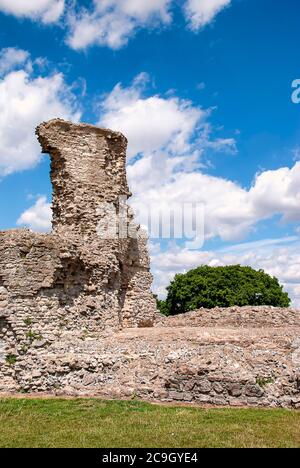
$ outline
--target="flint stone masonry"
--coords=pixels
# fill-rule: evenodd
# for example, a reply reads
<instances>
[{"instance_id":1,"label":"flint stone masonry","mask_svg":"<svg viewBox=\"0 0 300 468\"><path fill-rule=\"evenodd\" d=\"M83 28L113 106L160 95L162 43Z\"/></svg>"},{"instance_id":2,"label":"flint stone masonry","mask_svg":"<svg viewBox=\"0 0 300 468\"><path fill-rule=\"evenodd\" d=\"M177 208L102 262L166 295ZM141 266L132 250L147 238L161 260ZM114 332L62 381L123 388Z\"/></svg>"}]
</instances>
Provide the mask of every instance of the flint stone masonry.
<instances>
[{"instance_id":1,"label":"flint stone masonry","mask_svg":"<svg viewBox=\"0 0 300 468\"><path fill-rule=\"evenodd\" d=\"M122 216L130 193L127 184L125 166L127 140L122 134L82 124L78 125L56 119L38 126L37 134L44 152L50 154L53 191L53 230L51 234L35 234L25 229L0 232L0 394L31 393L112 398L138 398L155 401L238 406L263 406L300 408L300 311L267 307L252 307L208 310L203 309L180 316L165 318L158 313L150 289L152 280L146 239L130 213L128 223L131 235L102 238L108 227L107 215L112 208Z\"/></svg>"},{"instance_id":2,"label":"flint stone masonry","mask_svg":"<svg viewBox=\"0 0 300 468\"><path fill-rule=\"evenodd\" d=\"M41 336L50 343L56 340L62 329L94 331L153 325L157 306L150 291L152 279L149 269L149 260L145 236L134 223L131 214L129 220L135 236L123 238L118 237L105 239L98 235L98 226L106 223L104 206L109 205L119 214L130 194L127 183L125 170L127 139L121 134L83 124L77 125L60 120L54 120L37 127L37 133L43 152L49 153L51 158L51 178L53 186L53 233L45 235L32 233L28 230L14 230L0 233L0 319L8 324L1 327L7 337L21 346L26 346L37 337ZM29 331L27 323L33 323Z\"/></svg>"}]
</instances>

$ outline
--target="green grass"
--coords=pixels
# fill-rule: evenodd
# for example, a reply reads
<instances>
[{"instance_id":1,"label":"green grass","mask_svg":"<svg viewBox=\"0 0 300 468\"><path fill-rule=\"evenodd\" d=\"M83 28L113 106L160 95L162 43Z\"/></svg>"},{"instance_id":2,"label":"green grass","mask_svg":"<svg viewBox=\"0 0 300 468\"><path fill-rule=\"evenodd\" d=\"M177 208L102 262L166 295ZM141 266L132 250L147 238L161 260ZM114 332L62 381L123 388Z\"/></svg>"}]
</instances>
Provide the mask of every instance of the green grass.
<instances>
[{"instance_id":1,"label":"green grass","mask_svg":"<svg viewBox=\"0 0 300 468\"><path fill-rule=\"evenodd\" d=\"M147 448L232 447L300 447L300 412L277 409L272 410L252 409L201 409L193 407L176 407L152 405L136 401L124 402L89 399L68 400L48 399L1 399L0 404L0 448L19 447L53 447L134 448L143 447Z\"/></svg>"}]
</instances>

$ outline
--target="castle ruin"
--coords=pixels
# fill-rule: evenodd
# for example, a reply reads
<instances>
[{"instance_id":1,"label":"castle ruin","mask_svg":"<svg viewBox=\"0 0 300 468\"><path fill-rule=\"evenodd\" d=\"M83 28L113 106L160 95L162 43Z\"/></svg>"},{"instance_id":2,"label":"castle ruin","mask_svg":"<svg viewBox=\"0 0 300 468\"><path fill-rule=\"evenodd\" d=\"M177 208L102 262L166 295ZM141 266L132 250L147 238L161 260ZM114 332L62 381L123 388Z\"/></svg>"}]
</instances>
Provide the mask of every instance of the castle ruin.
<instances>
[{"instance_id":1,"label":"castle ruin","mask_svg":"<svg viewBox=\"0 0 300 468\"><path fill-rule=\"evenodd\" d=\"M127 210L127 200L130 196L126 175L126 156L127 140L122 134L84 124L75 125L56 118L37 127L37 135L44 153L50 154L53 191L53 229L51 234L36 234L26 229L0 232L0 393L41 393L61 395L88 395L112 398L130 398L134 396L150 400L237 406L275 406L300 407L300 312L292 309L256 308L201 310L183 316L166 318L159 315L150 289L152 281L145 233L134 222L133 214ZM121 223L111 227L108 215L112 209ZM106 235L109 227L115 228L114 235Z\"/></svg>"}]
</instances>

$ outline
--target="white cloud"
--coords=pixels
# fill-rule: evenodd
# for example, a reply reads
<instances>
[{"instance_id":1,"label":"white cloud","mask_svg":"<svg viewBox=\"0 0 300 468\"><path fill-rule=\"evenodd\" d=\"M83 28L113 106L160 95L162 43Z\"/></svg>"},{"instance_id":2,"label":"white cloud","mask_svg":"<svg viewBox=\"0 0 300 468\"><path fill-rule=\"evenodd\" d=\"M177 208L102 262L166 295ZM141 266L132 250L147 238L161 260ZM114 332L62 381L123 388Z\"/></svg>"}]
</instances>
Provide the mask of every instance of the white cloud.
<instances>
[{"instance_id":1,"label":"white cloud","mask_svg":"<svg viewBox=\"0 0 300 468\"><path fill-rule=\"evenodd\" d=\"M254 185L250 191L249 194L259 216L264 217L273 214L281 214L284 222L294 221L300 221L300 161L297 161L293 167L291 168L286 167L271 171L266 171L258 175Z\"/></svg>"},{"instance_id":2,"label":"white cloud","mask_svg":"<svg viewBox=\"0 0 300 468\"><path fill-rule=\"evenodd\" d=\"M148 155L159 150L165 150L169 153L176 154L186 153L190 148L190 139L198 125L203 125L208 112L193 106L191 102L173 97L163 98L158 95L143 99L143 89L149 77L145 74L140 74L129 88L123 88L120 84L116 85L112 92L108 95L102 105L103 114L99 124L123 132L129 139L128 157L130 158L140 153Z\"/></svg>"},{"instance_id":3,"label":"white cloud","mask_svg":"<svg viewBox=\"0 0 300 468\"><path fill-rule=\"evenodd\" d=\"M80 114L76 109L75 99L64 80L64 76L60 73L55 73L49 76L41 76L35 77L29 70L31 61L24 65L24 69L7 73L0 80L0 106L1 110L0 119L0 175L4 176L14 172L34 167L39 162L41 155L40 147L35 136L35 127L42 121L57 117L69 119L76 121L80 118Z\"/></svg>"},{"instance_id":4,"label":"white cloud","mask_svg":"<svg viewBox=\"0 0 300 468\"><path fill-rule=\"evenodd\" d=\"M76 8L69 11L68 18L68 33L67 42L72 48L77 50L84 49L92 45L108 46L113 49L118 49L127 44L128 40L141 28L152 28L171 23L172 19L172 9L175 4L175 0L153 0L149 1L133 0L93 0L91 8ZM231 4L231 0L186 0L183 4L184 13L191 29L197 30L213 21L217 14L226 7Z\"/></svg>"},{"instance_id":5,"label":"white cloud","mask_svg":"<svg viewBox=\"0 0 300 468\"><path fill-rule=\"evenodd\" d=\"M62 16L64 9L65 4L64 0L0 0L0 12L13 15L17 17L22 17L29 18L33 20L39 20L46 24L56 22Z\"/></svg>"},{"instance_id":6,"label":"white cloud","mask_svg":"<svg viewBox=\"0 0 300 468\"><path fill-rule=\"evenodd\" d=\"M57 23L63 17L66 33L66 43L75 50L81 50L93 45L104 46L114 49L118 49L126 45L139 29L157 29L172 22L172 11L175 4L175 0L153 0L149 1L133 0L92 0L88 6L82 6L81 1L71 0L68 3L64 0L0 0L0 13L12 15L18 18L27 18L47 24ZM210 23L221 10L230 4L232 0L186 0L183 4L184 13L191 29L196 30Z\"/></svg>"},{"instance_id":7,"label":"white cloud","mask_svg":"<svg viewBox=\"0 0 300 468\"><path fill-rule=\"evenodd\" d=\"M143 158L128 167L128 174L131 188L134 195L132 202L133 206L138 213L144 205L155 206L164 212L164 208L184 203L195 203L204 205L205 215L205 239L218 237L225 241L239 241L254 230L259 221L271 219L276 215L280 215L282 223L300 222L300 162L296 163L291 169L285 168L261 173L255 180L252 187L248 190L231 181L218 177L214 177L198 170L192 172L188 170L188 162L190 158L188 154L180 159L186 159L184 165L181 161L181 171L175 170L179 158L170 158L164 154L156 154Z\"/></svg>"},{"instance_id":8,"label":"white cloud","mask_svg":"<svg viewBox=\"0 0 300 468\"><path fill-rule=\"evenodd\" d=\"M192 30L198 30L211 23L220 12L231 4L231 0L187 0L184 7L185 14L188 21Z\"/></svg>"},{"instance_id":9,"label":"white cloud","mask_svg":"<svg viewBox=\"0 0 300 468\"><path fill-rule=\"evenodd\" d=\"M154 174L151 173L151 169L146 166L144 174L138 177L134 171L135 166L129 168L129 178L131 188L134 194L132 205L136 211L143 211L141 205L154 206L163 211L167 211L169 207L179 205L183 203L196 204L203 204L205 212L204 227L206 239L217 237L227 241L234 240L241 240L258 220L252 207L246 191L233 182L221 178L215 177L198 172L171 172L168 178L164 178L165 168L159 173L160 160L152 162L154 169ZM147 181L147 173L152 182L150 187ZM156 177L157 183L153 182ZM146 183L143 185L143 178Z\"/></svg>"},{"instance_id":10,"label":"white cloud","mask_svg":"<svg viewBox=\"0 0 300 468\"><path fill-rule=\"evenodd\" d=\"M17 226L27 226L32 230L38 232L49 232L51 229L51 223L52 215L51 204L47 202L46 196L39 197L34 205L22 213L17 222Z\"/></svg>"},{"instance_id":11,"label":"white cloud","mask_svg":"<svg viewBox=\"0 0 300 468\"><path fill-rule=\"evenodd\" d=\"M4 49L0 50L0 76L16 68L22 67L26 62L28 63L29 56L29 52L18 48L9 47Z\"/></svg>"},{"instance_id":12,"label":"white cloud","mask_svg":"<svg viewBox=\"0 0 300 468\"><path fill-rule=\"evenodd\" d=\"M109 47L116 50L126 44L139 28L144 27L151 27L158 24L165 24L171 21L169 10L172 0L153 0L149 1L131 0L93 0L92 8L88 9L84 8L80 8L78 12L74 11L69 11L69 33L67 41L70 46L74 49L82 49L95 44Z\"/></svg>"}]
</instances>

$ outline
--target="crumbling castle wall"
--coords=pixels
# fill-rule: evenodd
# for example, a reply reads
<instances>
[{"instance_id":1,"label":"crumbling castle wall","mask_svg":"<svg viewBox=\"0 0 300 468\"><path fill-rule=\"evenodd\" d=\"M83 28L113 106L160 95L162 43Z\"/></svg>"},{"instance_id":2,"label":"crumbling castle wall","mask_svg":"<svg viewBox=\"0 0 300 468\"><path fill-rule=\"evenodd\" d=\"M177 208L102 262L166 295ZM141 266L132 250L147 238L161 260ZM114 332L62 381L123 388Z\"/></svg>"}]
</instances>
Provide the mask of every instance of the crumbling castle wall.
<instances>
[{"instance_id":1,"label":"crumbling castle wall","mask_svg":"<svg viewBox=\"0 0 300 468\"><path fill-rule=\"evenodd\" d=\"M156 312L155 301L150 291L152 280L145 237L133 220L132 214L126 219L127 200L130 195L127 183L125 169L127 140L122 134L83 124L77 125L57 119L40 125L36 130L43 152L51 154L51 178L53 186L53 230L51 234L36 234L25 229L0 232L0 355L16 356L26 353L33 343L38 345L55 342L64 330L81 333L107 332L125 327L152 326ZM109 216L113 210L117 216L124 216L123 231L130 227L132 236L120 232L119 218L111 220ZM115 232L108 231L113 221Z\"/></svg>"}]
</instances>

